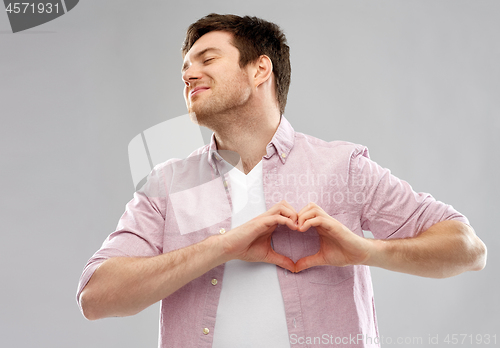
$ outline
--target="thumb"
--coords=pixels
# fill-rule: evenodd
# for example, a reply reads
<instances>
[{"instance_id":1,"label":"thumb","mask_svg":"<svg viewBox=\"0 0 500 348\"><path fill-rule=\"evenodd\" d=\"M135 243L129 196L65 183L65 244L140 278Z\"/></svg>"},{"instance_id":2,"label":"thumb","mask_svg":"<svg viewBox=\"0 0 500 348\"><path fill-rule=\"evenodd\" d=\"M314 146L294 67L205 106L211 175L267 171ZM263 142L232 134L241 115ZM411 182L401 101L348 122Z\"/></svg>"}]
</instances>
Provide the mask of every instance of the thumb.
<instances>
[{"instance_id":1,"label":"thumb","mask_svg":"<svg viewBox=\"0 0 500 348\"><path fill-rule=\"evenodd\" d=\"M320 253L320 252L316 253L316 254L304 257L298 260L296 264L295 265L295 272L297 273L308 268L321 265L325 265L324 259L322 257Z\"/></svg>"},{"instance_id":2,"label":"thumb","mask_svg":"<svg viewBox=\"0 0 500 348\"><path fill-rule=\"evenodd\" d=\"M295 263L289 258L283 255L277 253L273 250L271 250L264 261L268 263L276 264L277 265L288 270L293 273L294 271L295 273Z\"/></svg>"}]
</instances>

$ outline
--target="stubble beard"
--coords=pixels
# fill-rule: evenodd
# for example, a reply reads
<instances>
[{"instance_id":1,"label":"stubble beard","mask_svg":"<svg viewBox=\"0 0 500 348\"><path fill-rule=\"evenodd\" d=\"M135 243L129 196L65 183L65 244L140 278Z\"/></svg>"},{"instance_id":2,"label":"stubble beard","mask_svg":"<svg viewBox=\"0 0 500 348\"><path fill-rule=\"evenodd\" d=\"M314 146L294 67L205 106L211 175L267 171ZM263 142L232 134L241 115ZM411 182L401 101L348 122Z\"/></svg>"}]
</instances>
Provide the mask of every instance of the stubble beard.
<instances>
[{"instance_id":1,"label":"stubble beard","mask_svg":"<svg viewBox=\"0 0 500 348\"><path fill-rule=\"evenodd\" d=\"M249 87L241 81L234 82L225 84L224 88L212 88L207 92L213 94L205 96L200 95L198 99L204 98L207 100L199 100L189 105L188 111L193 122L197 124L208 128L214 131L221 129L226 125L237 117L240 110L242 110L249 101L251 92ZM231 88L227 86L236 86Z\"/></svg>"}]
</instances>

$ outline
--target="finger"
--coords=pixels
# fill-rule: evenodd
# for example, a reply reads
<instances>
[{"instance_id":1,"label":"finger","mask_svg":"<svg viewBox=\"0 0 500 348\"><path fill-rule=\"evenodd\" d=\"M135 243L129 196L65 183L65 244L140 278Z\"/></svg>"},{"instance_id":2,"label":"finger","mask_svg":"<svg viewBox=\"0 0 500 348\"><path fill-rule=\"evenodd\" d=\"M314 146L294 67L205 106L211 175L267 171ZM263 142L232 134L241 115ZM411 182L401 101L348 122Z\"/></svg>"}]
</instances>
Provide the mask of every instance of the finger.
<instances>
[{"instance_id":1,"label":"finger","mask_svg":"<svg viewBox=\"0 0 500 348\"><path fill-rule=\"evenodd\" d=\"M290 204L285 200L283 200L278 203L274 205L282 205L286 207L295 212L295 210L291 204Z\"/></svg>"},{"instance_id":2,"label":"finger","mask_svg":"<svg viewBox=\"0 0 500 348\"><path fill-rule=\"evenodd\" d=\"M286 213L286 217L287 216L295 222L297 221L298 216L295 210L287 201L283 200L281 203L281 205L283 208L283 213L287 212Z\"/></svg>"},{"instance_id":3,"label":"finger","mask_svg":"<svg viewBox=\"0 0 500 348\"><path fill-rule=\"evenodd\" d=\"M260 219L254 221L258 224L256 228L258 230L258 234L261 235L269 232L269 229L275 227L279 224L281 225L285 225L291 229L296 231L297 227L294 221L288 217L281 215L277 215L265 216Z\"/></svg>"},{"instance_id":4,"label":"finger","mask_svg":"<svg viewBox=\"0 0 500 348\"><path fill-rule=\"evenodd\" d=\"M331 223L335 220L325 213L322 213L315 209L312 209L299 216L298 225L298 230L303 232L308 230L311 226L315 226L329 227L327 223Z\"/></svg>"},{"instance_id":5,"label":"finger","mask_svg":"<svg viewBox=\"0 0 500 348\"><path fill-rule=\"evenodd\" d=\"M295 210L289 203L285 201L281 201L272 207L264 214L269 215L279 214L287 217L296 222L298 217L296 212L295 211Z\"/></svg>"},{"instance_id":6,"label":"finger","mask_svg":"<svg viewBox=\"0 0 500 348\"><path fill-rule=\"evenodd\" d=\"M276 223L276 224L285 225L292 230L296 230L297 228L296 220L292 219L292 218L281 215L274 215Z\"/></svg>"},{"instance_id":7,"label":"finger","mask_svg":"<svg viewBox=\"0 0 500 348\"><path fill-rule=\"evenodd\" d=\"M288 270L293 273L294 271L295 273L295 265L293 261L289 258L283 255L276 253L272 248L266 257L265 262L274 264L278 265L278 266Z\"/></svg>"},{"instance_id":8,"label":"finger","mask_svg":"<svg viewBox=\"0 0 500 348\"><path fill-rule=\"evenodd\" d=\"M307 212L299 217L298 229L301 231L305 231L311 227L313 226L315 227L321 225L323 222L323 216L317 214L316 210L312 210Z\"/></svg>"},{"instance_id":9,"label":"finger","mask_svg":"<svg viewBox=\"0 0 500 348\"><path fill-rule=\"evenodd\" d=\"M323 216L315 216L308 219L303 222L303 224L298 226L297 230L301 232L305 232L312 227L320 227L324 230L330 232L335 232L339 231L339 229L343 228L343 225L333 218L329 216Z\"/></svg>"},{"instance_id":10,"label":"finger","mask_svg":"<svg viewBox=\"0 0 500 348\"><path fill-rule=\"evenodd\" d=\"M307 210L299 214L298 217L297 223L299 230L301 230L304 223L308 220L316 217L317 216L317 212L314 208Z\"/></svg>"},{"instance_id":11,"label":"finger","mask_svg":"<svg viewBox=\"0 0 500 348\"><path fill-rule=\"evenodd\" d=\"M295 265L295 272L297 273L308 268L321 265L325 265L326 263L324 259L320 253L316 253L316 254L304 257L300 259L299 259Z\"/></svg>"},{"instance_id":12,"label":"finger","mask_svg":"<svg viewBox=\"0 0 500 348\"><path fill-rule=\"evenodd\" d=\"M322 208L315 204L315 203L311 202L302 209L298 214L298 225L299 227L303 224L305 220L316 217L317 216L322 216L329 217L329 216Z\"/></svg>"}]
</instances>

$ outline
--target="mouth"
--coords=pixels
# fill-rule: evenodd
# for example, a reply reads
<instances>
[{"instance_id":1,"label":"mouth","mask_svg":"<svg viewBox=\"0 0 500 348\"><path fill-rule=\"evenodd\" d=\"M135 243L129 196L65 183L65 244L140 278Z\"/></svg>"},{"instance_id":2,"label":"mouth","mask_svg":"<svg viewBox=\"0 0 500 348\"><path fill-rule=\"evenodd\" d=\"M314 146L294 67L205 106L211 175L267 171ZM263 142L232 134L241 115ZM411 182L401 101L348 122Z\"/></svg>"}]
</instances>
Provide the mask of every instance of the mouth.
<instances>
[{"instance_id":1,"label":"mouth","mask_svg":"<svg viewBox=\"0 0 500 348\"><path fill-rule=\"evenodd\" d=\"M195 88L189 92L189 98L191 98L196 95L203 92L204 91L209 89L209 87L197 87Z\"/></svg>"}]
</instances>

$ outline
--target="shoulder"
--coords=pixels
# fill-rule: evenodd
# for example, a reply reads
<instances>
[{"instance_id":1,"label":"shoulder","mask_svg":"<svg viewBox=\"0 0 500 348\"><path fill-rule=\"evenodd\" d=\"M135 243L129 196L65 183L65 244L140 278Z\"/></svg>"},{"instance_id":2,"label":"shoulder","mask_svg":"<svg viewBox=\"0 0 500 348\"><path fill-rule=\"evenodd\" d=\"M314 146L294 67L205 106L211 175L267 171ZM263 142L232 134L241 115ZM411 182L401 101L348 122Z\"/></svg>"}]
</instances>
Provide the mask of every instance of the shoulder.
<instances>
[{"instance_id":1,"label":"shoulder","mask_svg":"<svg viewBox=\"0 0 500 348\"><path fill-rule=\"evenodd\" d=\"M321 155L328 154L329 156L333 155L345 158L346 159L353 159L360 156L369 158L368 148L363 145L341 140L331 141L326 141L316 137L299 132L295 132L294 136L295 140L293 147L300 151L307 151L310 153L320 153Z\"/></svg>"},{"instance_id":2,"label":"shoulder","mask_svg":"<svg viewBox=\"0 0 500 348\"><path fill-rule=\"evenodd\" d=\"M174 168L177 168L187 166L192 166L193 164L202 162L208 159L209 153L210 145L205 145L200 147L192 152L185 158L172 158L164 162L158 164L154 167L153 171L170 171Z\"/></svg>"},{"instance_id":3,"label":"shoulder","mask_svg":"<svg viewBox=\"0 0 500 348\"><path fill-rule=\"evenodd\" d=\"M178 158L173 158L166 161L155 166L149 177L156 178L160 187L166 188L169 193L172 193L186 189L195 187L214 179L214 173L213 169L210 165L208 158L210 154L210 148L208 144L195 150L187 157L182 159Z\"/></svg>"}]
</instances>

